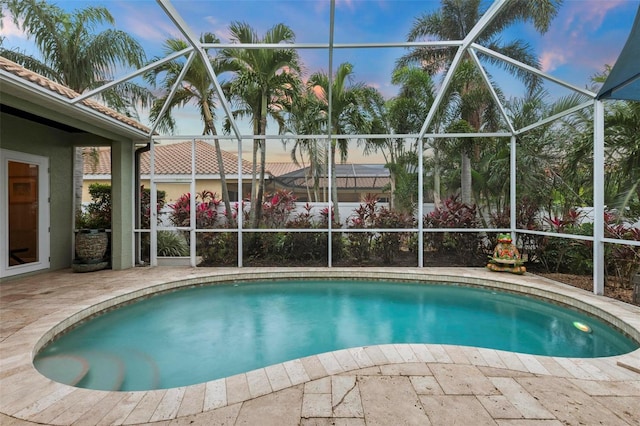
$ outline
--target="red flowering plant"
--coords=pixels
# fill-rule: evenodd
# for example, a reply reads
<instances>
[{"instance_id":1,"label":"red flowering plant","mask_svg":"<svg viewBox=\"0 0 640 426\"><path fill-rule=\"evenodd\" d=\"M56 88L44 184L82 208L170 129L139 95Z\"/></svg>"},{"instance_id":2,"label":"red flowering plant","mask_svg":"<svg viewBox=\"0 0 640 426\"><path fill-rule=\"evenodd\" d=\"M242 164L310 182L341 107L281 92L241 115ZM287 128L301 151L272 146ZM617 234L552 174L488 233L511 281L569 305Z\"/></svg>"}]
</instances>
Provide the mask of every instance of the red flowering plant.
<instances>
[{"instance_id":1,"label":"red flowering plant","mask_svg":"<svg viewBox=\"0 0 640 426\"><path fill-rule=\"evenodd\" d=\"M384 264L391 264L402 250L404 244L406 247L410 234L397 232L380 232L373 237L373 245L374 253L378 255L382 260ZM383 207L375 214L373 226L381 229L410 228L416 225L413 215L398 211L391 210Z\"/></svg>"},{"instance_id":2,"label":"red flowering plant","mask_svg":"<svg viewBox=\"0 0 640 426\"><path fill-rule=\"evenodd\" d=\"M196 194L195 212L196 220L196 228L201 229L208 229L218 227L221 225L220 219L224 218L224 214L219 213L218 209L221 202L216 193L206 190ZM171 222L176 226L181 227L189 227L191 214L191 193L185 193L174 203L168 205L172 210L170 217Z\"/></svg>"},{"instance_id":3,"label":"red flowering plant","mask_svg":"<svg viewBox=\"0 0 640 426\"><path fill-rule=\"evenodd\" d=\"M268 199L263 204L263 217L265 225L269 228L283 228L289 220L291 212L295 210L295 203L297 198L291 191L282 189L267 197Z\"/></svg>"},{"instance_id":4,"label":"red flowering plant","mask_svg":"<svg viewBox=\"0 0 640 426\"><path fill-rule=\"evenodd\" d=\"M605 247L605 262L608 273L613 273L624 283L631 283L632 278L635 273L640 272L640 247L630 245L614 244L607 244ZM613 212L605 211L604 217L605 223L605 237L622 240L640 241L640 228L636 227L629 222L625 222Z\"/></svg>"},{"instance_id":5,"label":"red flowering plant","mask_svg":"<svg viewBox=\"0 0 640 426\"><path fill-rule=\"evenodd\" d=\"M326 208L321 209L320 214L321 219L320 223L320 227L324 228L328 228L329 220L332 219L332 228L340 228L341 224L335 221L335 212L333 208L329 209L329 207L324 207Z\"/></svg>"},{"instance_id":6,"label":"red flowering plant","mask_svg":"<svg viewBox=\"0 0 640 426\"><path fill-rule=\"evenodd\" d=\"M361 205L354 211L354 215L350 216L347 221L347 228L352 229L362 229L371 228L375 220L378 198L372 194L367 194ZM358 261L369 259L371 253L373 233L364 232L351 232L348 236L350 254Z\"/></svg>"},{"instance_id":7,"label":"red flowering plant","mask_svg":"<svg viewBox=\"0 0 640 426\"><path fill-rule=\"evenodd\" d=\"M466 264L472 264L480 260L485 261L481 248L481 239L477 233L471 232L430 232L425 234L425 250L431 250L437 252L449 252L458 254L458 258ZM423 217L423 224L425 228L477 228L479 224L478 214L476 204L468 205L459 200L459 195L454 195L443 200L443 205Z\"/></svg>"},{"instance_id":8,"label":"red flowering plant","mask_svg":"<svg viewBox=\"0 0 640 426\"><path fill-rule=\"evenodd\" d=\"M202 265L221 265L234 264L237 254L237 238L235 234L224 232L198 232L196 238L196 253L202 257ZM221 200L216 194L208 190L204 190L196 195L195 206L196 229L203 229L224 228L227 224L225 213L220 211ZM185 193L174 203L168 205L172 210L170 217L171 222L177 227L189 227L191 214L191 193ZM237 210L233 213L237 215Z\"/></svg>"},{"instance_id":9,"label":"red flowering plant","mask_svg":"<svg viewBox=\"0 0 640 426\"><path fill-rule=\"evenodd\" d=\"M301 261L313 263L314 262L321 262L326 264L327 254L327 237L326 233L318 232L290 232L286 234L285 246L288 259L295 261ZM303 207L303 211L296 214L294 218L286 223L286 228L291 229L313 229L322 226L313 220L312 207L308 202Z\"/></svg>"}]
</instances>

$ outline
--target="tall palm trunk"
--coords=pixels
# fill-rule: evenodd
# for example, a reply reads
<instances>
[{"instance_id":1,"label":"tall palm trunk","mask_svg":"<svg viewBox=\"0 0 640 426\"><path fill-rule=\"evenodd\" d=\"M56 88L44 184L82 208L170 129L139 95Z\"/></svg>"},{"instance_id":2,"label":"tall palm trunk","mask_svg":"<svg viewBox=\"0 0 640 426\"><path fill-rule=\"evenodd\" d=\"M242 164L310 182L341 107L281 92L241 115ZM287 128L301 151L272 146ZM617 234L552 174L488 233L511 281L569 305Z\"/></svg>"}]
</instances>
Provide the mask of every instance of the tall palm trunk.
<instances>
[{"instance_id":1,"label":"tall palm trunk","mask_svg":"<svg viewBox=\"0 0 640 426\"><path fill-rule=\"evenodd\" d=\"M256 197L257 204L256 205L256 227L259 226L260 222L262 218L262 212L264 193L265 182L266 162L266 140L264 139L260 141L260 172Z\"/></svg>"},{"instance_id":2,"label":"tall palm trunk","mask_svg":"<svg viewBox=\"0 0 640 426\"><path fill-rule=\"evenodd\" d=\"M335 159L336 151L336 146L337 142L334 138L331 143L331 151L330 153L331 157L330 161L331 173L331 199L333 203L333 209L334 219L333 219L335 223L340 223L339 207L338 198L338 192L336 174L336 163ZM330 213L331 215L331 208Z\"/></svg>"},{"instance_id":3,"label":"tall palm trunk","mask_svg":"<svg viewBox=\"0 0 640 426\"><path fill-rule=\"evenodd\" d=\"M257 141L260 149L260 172L256 195L255 202L255 215L253 219L253 225L256 229L258 227L262 218L262 206L264 194L266 163L266 138ZM266 93L263 93L261 103L258 134L262 136L266 136L267 114L267 97Z\"/></svg>"},{"instance_id":4,"label":"tall palm trunk","mask_svg":"<svg viewBox=\"0 0 640 426\"><path fill-rule=\"evenodd\" d=\"M253 141L252 156L252 170L251 193L251 197L250 222L252 227L256 227L257 219L257 158L257 154L259 147L259 143L258 139ZM254 134L257 134L258 132L257 128L258 124L254 122Z\"/></svg>"},{"instance_id":5,"label":"tall palm trunk","mask_svg":"<svg viewBox=\"0 0 640 426\"><path fill-rule=\"evenodd\" d=\"M434 171L433 169L434 177L434 184L433 193L434 203L436 208L441 208L441 195L440 191L441 183L441 175L440 158L439 149L434 146Z\"/></svg>"},{"instance_id":6,"label":"tall palm trunk","mask_svg":"<svg viewBox=\"0 0 640 426\"><path fill-rule=\"evenodd\" d=\"M224 167L222 153L218 138L214 138L214 143L218 165L221 184L222 197L225 205L225 214L230 225L235 225L235 222L233 218L233 213L231 209L230 200ZM208 130L213 136L217 135L217 133L211 112L207 103L203 105L204 114Z\"/></svg>"},{"instance_id":7,"label":"tall palm trunk","mask_svg":"<svg viewBox=\"0 0 640 426\"><path fill-rule=\"evenodd\" d=\"M470 148L461 150L461 199L463 203L471 205L472 201L472 179L471 154L479 148L475 141ZM467 114L463 115L463 119L468 123L475 132L478 132L482 124L482 120L480 111L472 111ZM467 82L464 86L462 93L463 98L473 89L473 82Z\"/></svg>"},{"instance_id":8,"label":"tall palm trunk","mask_svg":"<svg viewBox=\"0 0 640 426\"><path fill-rule=\"evenodd\" d=\"M309 183L312 178L313 174L313 162L310 162L310 164L308 168L304 165L304 160L303 158L302 165L303 169L306 170L304 175L306 191L307 193L307 199L312 202L311 189ZM318 200L313 200L316 201Z\"/></svg>"},{"instance_id":9,"label":"tall palm trunk","mask_svg":"<svg viewBox=\"0 0 640 426\"><path fill-rule=\"evenodd\" d=\"M470 205L472 202L472 197L471 190L472 184L471 161L470 157L468 153L463 151L461 155L461 201L466 204Z\"/></svg>"}]
</instances>

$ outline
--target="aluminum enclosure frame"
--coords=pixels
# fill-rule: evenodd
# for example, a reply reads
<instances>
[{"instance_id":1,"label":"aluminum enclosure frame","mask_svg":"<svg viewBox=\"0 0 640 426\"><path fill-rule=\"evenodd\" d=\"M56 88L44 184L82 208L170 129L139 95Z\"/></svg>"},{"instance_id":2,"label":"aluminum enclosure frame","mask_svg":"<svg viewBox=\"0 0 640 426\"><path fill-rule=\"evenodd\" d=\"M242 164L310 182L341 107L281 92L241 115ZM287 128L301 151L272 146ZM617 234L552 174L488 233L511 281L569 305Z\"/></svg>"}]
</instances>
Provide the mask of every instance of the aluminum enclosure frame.
<instances>
[{"instance_id":1,"label":"aluminum enclosure frame","mask_svg":"<svg viewBox=\"0 0 640 426\"><path fill-rule=\"evenodd\" d=\"M640 245L634 242L606 239L604 235L604 109L602 101L597 99L597 94L563 81L537 69L517 61L476 43L477 38L482 32L511 0L495 0L464 40L424 42L372 43L334 43L335 0L331 0L330 27L327 43L287 44L288 49L327 49L330 70L333 70L333 53L335 49L356 48L453 46L457 48L457 53L440 86L433 104L418 134L402 135L420 142L419 170L423 170L424 143L426 139L458 136L471 137L482 137L493 136L509 138L511 150L510 157L510 231L514 237L519 233L545 235L547 233L517 229L515 221L517 136L584 108L593 108L594 114L594 227L594 237L553 234L554 237L586 239L593 242L593 292L601 295L604 291L604 243ZM588 97L589 101L561 113L520 129L514 127L507 114L478 58L479 53L518 67L545 80L558 84L574 92ZM510 131L496 134L432 134L426 133L438 108L443 101L445 92L462 57L468 53L482 73L483 77L500 109L502 117L506 122ZM162 110L164 113L182 78L196 55L203 59L220 100L223 109L232 129L232 135L216 135L216 139L236 140L240 151L243 140L283 138L275 135L259 136L241 134L238 125L231 112L229 102L222 91L219 81L208 60L206 50L210 48L279 49L284 45L252 44L208 45L200 42L188 24L179 14L170 0L156 0L159 6L189 43L190 47L151 64L115 81L72 100L57 100L69 106L83 108L80 101L95 95L108 88L136 77L149 70L181 56L188 55L188 61ZM334 134L329 127L327 134L319 135L286 135L287 138L322 138L329 144L332 138L385 137L390 135L348 135ZM151 176L153 182L154 166L154 142L159 139L167 139L167 135L156 135L156 125L146 136L151 143ZM155 253L157 224L151 220L152 264L157 264ZM419 219L419 249L418 264L422 266L423 235L425 231ZM191 263L195 267L195 228L191 233L192 248ZM423 200L422 191L418 192L418 218L423 216L422 204ZM238 238L238 266L242 267L242 238ZM180 135L181 140L196 138L208 140L213 138L200 135ZM244 229L239 221L238 227L234 232L241 233L258 230ZM239 166L238 186L242 188L242 168ZM419 186L423 185L422 173L418 173ZM344 230L333 231L329 225L329 240L332 232L344 232ZM486 231L483 229L471 229L464 232ZM328 259L331 267L331 249L329 248ZM152 202L157 201L153 190ZM243 160L239 154L238 165ZM330 100L332 95L330 90L328 94ZM329 182L329 194L332 188ZM193 216L191 224L196 222Z\"/></svg>"}]
</instances>

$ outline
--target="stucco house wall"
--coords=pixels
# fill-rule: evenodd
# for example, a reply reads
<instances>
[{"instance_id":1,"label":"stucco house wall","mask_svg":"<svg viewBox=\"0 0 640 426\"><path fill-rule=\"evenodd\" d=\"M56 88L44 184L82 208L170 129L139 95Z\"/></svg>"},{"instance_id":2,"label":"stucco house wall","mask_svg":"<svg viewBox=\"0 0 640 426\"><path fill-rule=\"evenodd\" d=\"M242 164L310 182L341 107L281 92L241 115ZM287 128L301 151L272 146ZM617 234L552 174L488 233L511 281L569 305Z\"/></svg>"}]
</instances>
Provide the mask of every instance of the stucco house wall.
<instances>
[{"instance_id":1,"label":"stucco house wall","mask_svg":"<svg viewBox=\"0 0 640 426\"><path fill-rule=\"evenodd\" d=\"M5 113L0 113L0 139L4 149L48 157L50 170L49 178L50 188L50 269L55 270L70 267L72 257L71 244L72 237L73 201L72 170L73 164L73 148L69 143L69 136L66 132L28 121Z\"/></svg>"},{"instance_id":2,"label":"stucco house wall","mask_svg":"<svg viewBox=\"0 0 640 426\"><path fill-rule=\"evenodd\" d=\"M50 202L47 207L50 220L49 252L51 256L49 268L38 271L56 270L70 267L74 257L73 238L73 172L74 148L78 146L110 146L112 155L112 269L126 269L134 266L133 251L133 164L135 144L145 143L146 127L93 101L82 101L82 109L68 103L78 94L12 62L0 57L0 147L7 151L31 154L47 158L49 162L49 188ZM0 242L4 242L7 236L0 235ZM0 277L2 282L7 277Z\"/></svg>"}]
</instances>

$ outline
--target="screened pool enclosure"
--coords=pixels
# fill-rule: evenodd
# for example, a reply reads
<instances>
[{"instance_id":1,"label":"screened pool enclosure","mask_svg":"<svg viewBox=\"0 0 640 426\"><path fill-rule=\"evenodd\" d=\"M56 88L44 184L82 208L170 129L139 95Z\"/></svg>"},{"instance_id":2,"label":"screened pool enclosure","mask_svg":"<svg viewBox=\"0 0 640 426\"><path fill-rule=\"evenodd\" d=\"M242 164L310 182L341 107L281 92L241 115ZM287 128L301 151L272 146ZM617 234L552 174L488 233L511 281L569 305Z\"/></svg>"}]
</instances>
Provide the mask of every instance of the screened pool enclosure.
<instances>
[{"instance_id":1,"label":"screened pool enclosure","mask_svg":"<svg viewBox=\"0 0 640 426\"><path fill-rule=\"evenodd\" d=\"M143 200L136 226L138 250L153 265L163 264L167 257L179 257L193 266L200 264L245 266L294 265L343 265L347 256L351 265L392 265L402 255L406 266L427 266L432 255L449 244L452 258L479 257L493 246L497 233L510 233L530 262L534 260L538 246L548 239L586 246L593 271L594 293L604 293L606 247L640 247L640 241L620 239L606 233L605 102L609 99L638 100L638 24L637 19L626 46L600 93L583 85L571 83L504 53L496 26L522 2L506 0L493 1L461 38L448 40L425 37L391 39L382 32L378 40L363 40L357 30L367 19L349 20L349 14L337 12L336 1L327 2L325 16L302 42L287 38L231 38L231 42L212 41L196 33L184 17L180 2L156 1L185 47L157 57L143 68L70 101L76 104L124 81L132 81L154 73L165 83L161 102L156 104L147 146L138 151L148 159L148 200ZM553 224L566 219L553 210L570 198L562 193L562 177L536 153L536 141L565 135L561 122L577 123L577 116L584 120L575 127L591 137L585 158L591 158L587 194L578 194L585 202L570 209L592 224L592 232L577 234ZM357 105L357 96L367 96L366 85L350 84L350 61L357 62L363 52L375 57L363 67L386 67L388 62L428 69L424 58L449 58L430 75L428 95L426 79L410 88L409 77L397 77L409 109L391 108L386 100ZM214 133L206 120L193 128L206 129L203 133L172 134L161 124L185 89L193 87L192 74L196 68L209 76L217 103ZM277 65L271 76L240 79L237 64L276 58L313 58L321 72L310 71L302 77L317 102L303 102L292 98L292 75L304 73L293 65ZM160 146L178 142L191 142L190 173L169 174L156 171ZM549 219L534 227L523 218L540 170L545 179L559 182L554 197L529 214ZM564 102L537 114L517 114L513 111L531 100L534 85ZM216 158L209 173L199 170L197 143L203 141L233 156ZM465 114L461 77L470 75L483 112ZM187 251L165 254L159 247L169 234L184 236ZM216 180L209 190L217 196L203 194L198 179ZM164 198L175 187L195 196ZM369 164L382 171L372 178L358 164ZM259 120L245 118L256 105L263 109ZM280 88L268 93L260 89L279 78ZM299 7L297 2L274 2L282 10ZM474 220L448 220L446 215L474 215ZM205 3L212 16L224 2ZM296 165L278 174L276 164L285 162ZM286 157L266 158L283 147ZM479 155L490 148L493 157ZM351 100L344 94L355 87Z\"/></svg>"}]
</instances>

